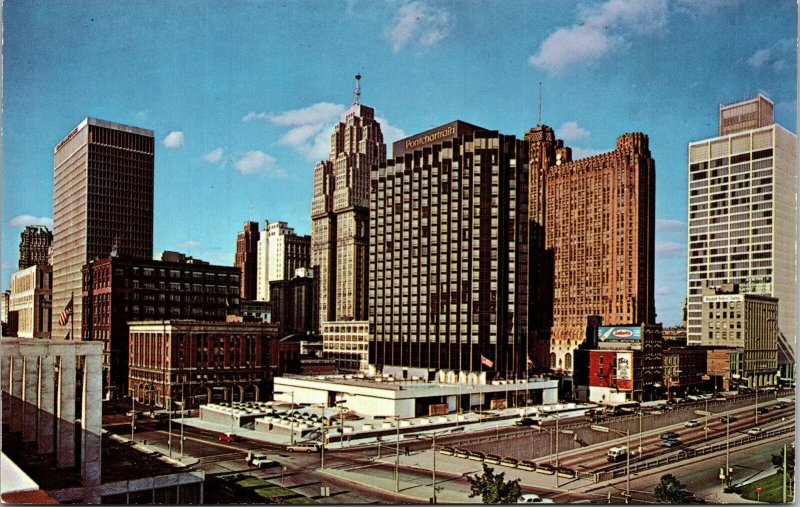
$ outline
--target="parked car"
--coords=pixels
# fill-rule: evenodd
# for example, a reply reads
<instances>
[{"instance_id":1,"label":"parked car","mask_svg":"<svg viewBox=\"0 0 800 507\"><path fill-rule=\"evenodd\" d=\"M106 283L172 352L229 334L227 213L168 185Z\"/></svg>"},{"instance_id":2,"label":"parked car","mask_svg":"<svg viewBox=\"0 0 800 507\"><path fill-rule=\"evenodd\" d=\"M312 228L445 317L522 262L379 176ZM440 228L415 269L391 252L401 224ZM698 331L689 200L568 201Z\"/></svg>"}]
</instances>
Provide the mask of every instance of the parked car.
<instances>
[{"instance_id":1,"label":"parked car","mask_svg":"<svg viewBox=\"0 0 800 507\"><path fill-rule=\"evenodd\" d=\"M512 458L502 458L499 465L511 468L515 468L519 465L519 460Z\"/></svg>"},{"instance_id":2,"label":"parked car","mask_svg":"<svg viewBox=\"0 0 800 507\"><path fill-rule=\"evenodd\" d=\"M223 433L219 435L218 440L224 442L228 442L228 443L241 441L242 439L241 437L235 434L231 433Z\"/></svg>"},{"instance_id":3,"label":"parked car","mask_svg":"<svg viewBox=\"0 0 800 507\"><path fill-rule=\"evenodd\" d=\"M682 445L682 441L675 439L671 439L669 440L665 440L660 443L660 446L668 448L671 448L676 447Z\"/></svg>"},{"instance_id":4,"label":"parked car","mask_svg":"<svg viewBox=\"0 0 800 507\"><path fill-rule=\"evenodd\" d=\"M517 502L518 503L554 503L552 499L543 498L536 494L529 493L521 495Z\"/></svg>"},{"instance_id":5,"label":"parked car","mask_svg":"<svg viewBox=\"0 0 800 507\"><path fill-rule=\"evenodd\" d=\"M439 450L440 454L451 456L455 455L454 454L454 448L449 446L441 446Z\"/></svg>"},{"instance_id":6,"label":"parked car","mask_svg":"<svg viewBox=\"0 0 800 507\"><path fill-rule=\"evenodd\" d=\"M482 461L485 459L485 455L483 452L475 451L470 451L468 454L468 459L478 461Z\"/></svg>"},{"instance_id":7,"label":"parked car","mask_svg":"<svg viewBox=\"0 0 800 507\"><path fill-rule=\"evenodd\" d=\"M463 458L468 458L469 454L469 451L460 448L456 448L454 452L454 456L456 457Z\"/></svg>"},{"instance_id":8,"label":"parked car","mask_svg":"<svg viewBox=\"0 0 800 507\"><path fill-rule=\"evenodd\" d=\"M676 433L671 431L661 434L660 437L663 440L673 440L678 439L679 435Z\"/></svg>"},{"instance_id":9,"label":"parked car","mask_svg":"<svg viewBox=\"0 0 800 507\"><path fill-rule=\"evenodd\" d=\"M495 454L487 454L484 460L485 463L499 465L501 461L501 457Z\"/></svg>"},{"instance_id":10,"label":"parked car","mask_svg":"<svg viewBox=\"0 0 800 507\"><path fill-rule=\"evenodd\" d=\"M524 417L514 422L515 426L533 426L538 424L539 423L535 420L531 418L527 417Z\"/></svg>"},{"instance_id":11,"label":"parked car","mask_svg":"<svg viewBox=\"0 0 800 507\"><path fill-rule=\"evenodd\" d=\"M315 442L303 442L292 445L288 445L286 448L287 451L291 453L296 452L319 452L320 448L319 444Z\"/></svg>"},{"instance_id":12,"label":"parked car","mask_svg":"<svg viewBox=\"0 0 800 507\"><path fill-rule=\"evenodd\" d=\"M701 426L702 423L699 420L693 419L694 420L690 420L685 423L685 426L689 428L697 427Z\"/></svg>"},{"instance_id":13,"label":"parked car","mask_svg":"<svg viewBox=\"0 0 800 507\"><path fill-rule=\"evenodd\" d=\"M754 427L747 430L747 434L753 435L757 435L763 432L763 428L759 427Z\"/></svg>"},{"instance_id":14,"label":"parked car","mask_svg":"<svg viewBox=\"0 0 800 507\"><path fill-rule=\"evenodd\" d=\"M535 471L537 466L536 463L530 460L523 460L521 461L520 461L517 467L519 469L529 471Z\"/></svg>"}]
</instances>

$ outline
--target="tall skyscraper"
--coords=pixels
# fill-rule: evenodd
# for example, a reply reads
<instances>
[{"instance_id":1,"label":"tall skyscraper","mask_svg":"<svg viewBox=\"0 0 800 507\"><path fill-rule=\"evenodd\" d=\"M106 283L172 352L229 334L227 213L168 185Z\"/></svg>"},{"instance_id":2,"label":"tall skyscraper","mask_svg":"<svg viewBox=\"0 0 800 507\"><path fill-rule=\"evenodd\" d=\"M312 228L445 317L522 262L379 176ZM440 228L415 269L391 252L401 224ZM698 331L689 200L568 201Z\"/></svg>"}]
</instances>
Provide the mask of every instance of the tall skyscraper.
<instances>
[{"instance_id":1,"label":"tall skyscraper","mask_svg":"<svg viewBox=\"0 0 800 507\"><path fill-rule=\"evenodd\" d=\"M257 290L256 299L260 301L270 301L270 282L275 281L290 280L297 269L310 267L310 258L311 236L297 236L292 228L285 222L270 223L265 220L265 229L261 232L257 248Z\"/></svg>"},{"instance_id":2,"label":"tall skyscraper","mask_svg":"<svg viewBox=\"0 0 800 507\"><path fill-rule=\"evenodd\" d=\"M53 238L53 234L46 226L26 226L25 230L21 233L21 238L19 250L19 269L23 270L31 266L36 265L44 267L50 265L50 255Z\"/></svg>"},{"instance_id":3,"label":"tall skyscraper","mask_svg":"<svg viewBox=\"0 0 800 507\"><path fill-rule=\"evenodd\" d=\"M703 334L703 287L719 288L726 283L737 283L741 292L771 296L778 299L779 356L783 364L793 364L796 344L797 234L797 172L796 135L774 123L772 102L761 94L750 100L720 106L720 136L689 143L689 222L687 344L706 345L710 337Z\"/></svg>"},{"instance_id":4,"label":"tall skyscraper","mask_svg":"<svg viewBox=\"0 0 800 507\"><path fill-rule=\"evenodd\" d=\"M314 171L314 190L312 204L312 266L319 266L320 292L320 322L367 320L367 291L369 216L369 184L371 168L386 161L386 150L380 125L374 118L374 109L360 103L360 75L357 75L353 104L342 116L331 137L331 148L329 160L318 163Z\"/></svg>"},{"instance_id":5,"label":"tall skyscraper","mask_svg":"<svg viewBox=\"0 0 800 507\"><path fill-rule=\"evenodd\" d=\"M87 117L57 145L54 151L54 224L52 252L53 273L52 338L64 338L73 325L76 331L73 339L80 339L83 308L81 295L82 283L82 267L89 260L108 257L111 253L136 258L151 259L153 254L154 146L153 131ZM73 296L73 322L65 326L59 325L59 316Z\"/></svg>"},{"instance_id":6,"label":"tall skyscraper","mask_svg":"<svg viewBox=\"0 0 800 507\"><path fill-rule=\"evenodd\" d=\"M493 371L508 379L522 375L527 369L528 346L527 342L528 184L528 145L522 140L462 122L456 121L394 143L392 159L372 173L370 214L370 363L381 369L415 368L470 372Z\"/></svg>"},{"instance_id":7,"label":"tall skyscraper","mask_svg":"<svg viewBox=\"0 0 800 507\"><path fill-rule=\"evenodd\" d=\"M525 134L531 144L530 201L532 248L531 276L532 298L551 299L552 324L549 333L541 327L549 324L547 312L537 311L534 299L532 321L539 365L566 372L572 372L574 351L585 339L587 315L599 315L607 325L653 324L655 320L654 289L655 163L649 151L647 136L638 132L619 136L615 151L578 160L571 160L571 150L558 141L549 127L542 125ZM553 295L542 298L535 293L542 286ZM548 363L543 365L541 355L549 347ZM543 229L544 239L538 236Z\"/></svg>"},{"instance_id":8,"label":"tall skyscraper","mask_svg":"<svg viewBox=\"0 0 800 507\"><path fill-rule=\"evenodd\" d=\"M248 221L244 223L243 231L237 234L236 250L234 266L241 270L240 289L240 298L248 300L256 300L257 276L257 251L260 234L257 222Z\"/></svg>"}]
</instances>

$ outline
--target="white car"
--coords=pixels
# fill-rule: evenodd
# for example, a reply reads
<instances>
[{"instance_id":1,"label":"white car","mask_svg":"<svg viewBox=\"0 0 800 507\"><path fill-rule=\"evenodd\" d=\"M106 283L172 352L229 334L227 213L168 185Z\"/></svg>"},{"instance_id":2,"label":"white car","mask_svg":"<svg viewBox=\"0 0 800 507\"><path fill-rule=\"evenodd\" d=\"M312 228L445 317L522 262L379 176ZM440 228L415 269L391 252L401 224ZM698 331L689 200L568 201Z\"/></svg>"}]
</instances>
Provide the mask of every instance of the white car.
<instances>
[{"instance_id":1,"label":"white car","mask_svg":"<svg viewBox=\"0 0 800 507\"><path fill-rule=\"evenodd\" d=\"M763 432L763 429L760 427L752 427L754 428L750 428L747 432L747 434L754 435L755 435L759 434Z\"/></svg>"},{"instance_id":2,"label":"white car","mask_svg":"<svg viewBox=\"0 0 800 507\"><path fill-rule=\"evenodd\" d=\"M685 423L685 426L690 428L697 427L701 426L701 422L698 420L690 420Z\"/></svg>"},{"instance_id":3,"label":"white car","mask_svg":"<svg viewBox=\"0 0 800 507\"><path fill-rule=\"evenodd\" d=\"M524 494L517 500L517 503L545 503L550 504L554 503L552 499L543 498L536 494L530 493Z\"/></svg>"}]
</instances>

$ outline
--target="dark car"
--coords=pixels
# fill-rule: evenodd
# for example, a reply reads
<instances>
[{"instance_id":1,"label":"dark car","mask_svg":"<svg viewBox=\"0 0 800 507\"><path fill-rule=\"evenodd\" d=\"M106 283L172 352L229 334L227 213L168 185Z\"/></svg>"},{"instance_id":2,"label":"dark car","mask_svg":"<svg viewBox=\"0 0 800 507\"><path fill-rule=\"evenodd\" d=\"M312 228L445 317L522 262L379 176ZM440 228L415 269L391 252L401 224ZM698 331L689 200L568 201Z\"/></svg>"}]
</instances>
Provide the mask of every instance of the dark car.
<instances>
[{"instance_id":1,"label":"dark car","mask_svg":"<svg viewBox=\"0 0 800 507\"><path fill-rule=\"evenodd\" d=\"M536 420L532 419L533 418L524 417L514 422L515 426L533 426L538 424Z\"/></svg>"},{"instance_id":2,"label":"dark car","mask_svg":"<svg viewBox=\"0 0 800 507\"><path fill-rule=\"evenodd\" d=\"M671 448L676 447L682 445L682 444L683 443L676 439L671 439L669 440L665 440L660 443L660 446L668 448Z\"/></svg>"},{"instance_id":3,"label":"dark car","mask_svg":"<svg viewBox=\"0 0 800 507\"><path fill-rule=\"evenodd\" d=\"M680 436L675 432L670 431L662 434L661 433L660 438L663 440L672 440L676 439Z\"/></svg>"},{"instance_id":4,"label":"dark car","mask_svg":"<svg viewBox=\"0 0 800 507\"><path fill-rule=\"evenodd\" d=\"M723 416L720 420L724 423L731 423L737 421L737 419L735 416L731 416L727 415L728 416Z\"/></svg>"},{"instance_id":5,"label":"dark car","mask_svg":"<svg viewBox=\"0 0 800 507\"><path fill-rule=\"evenodd\" d=\"M770 411L766 408L764 407L760 407L757 409L757 413L760 414L764 414L769 412Z\"/></svg>"}]
</instances>

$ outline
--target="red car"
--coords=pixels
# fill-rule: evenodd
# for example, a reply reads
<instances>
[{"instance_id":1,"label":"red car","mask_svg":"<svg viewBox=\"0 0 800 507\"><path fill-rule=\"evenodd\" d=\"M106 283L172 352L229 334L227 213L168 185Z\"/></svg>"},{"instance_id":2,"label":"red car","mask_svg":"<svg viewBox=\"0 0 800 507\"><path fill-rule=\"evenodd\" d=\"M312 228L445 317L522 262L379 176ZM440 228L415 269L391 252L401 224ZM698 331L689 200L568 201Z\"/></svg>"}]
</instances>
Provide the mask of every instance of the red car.
<instances>
[{"instance_id":1,"label":"red car","mask_svg":"<svg viewBox=\"0 0 800 507\"><path fill-rule=\"evenodd\" d=\"M226 442L236 442L242 440L242 438L235 434L229 433L223 433L218 436L219 441Z\"/></svg>"}]
</instances>

